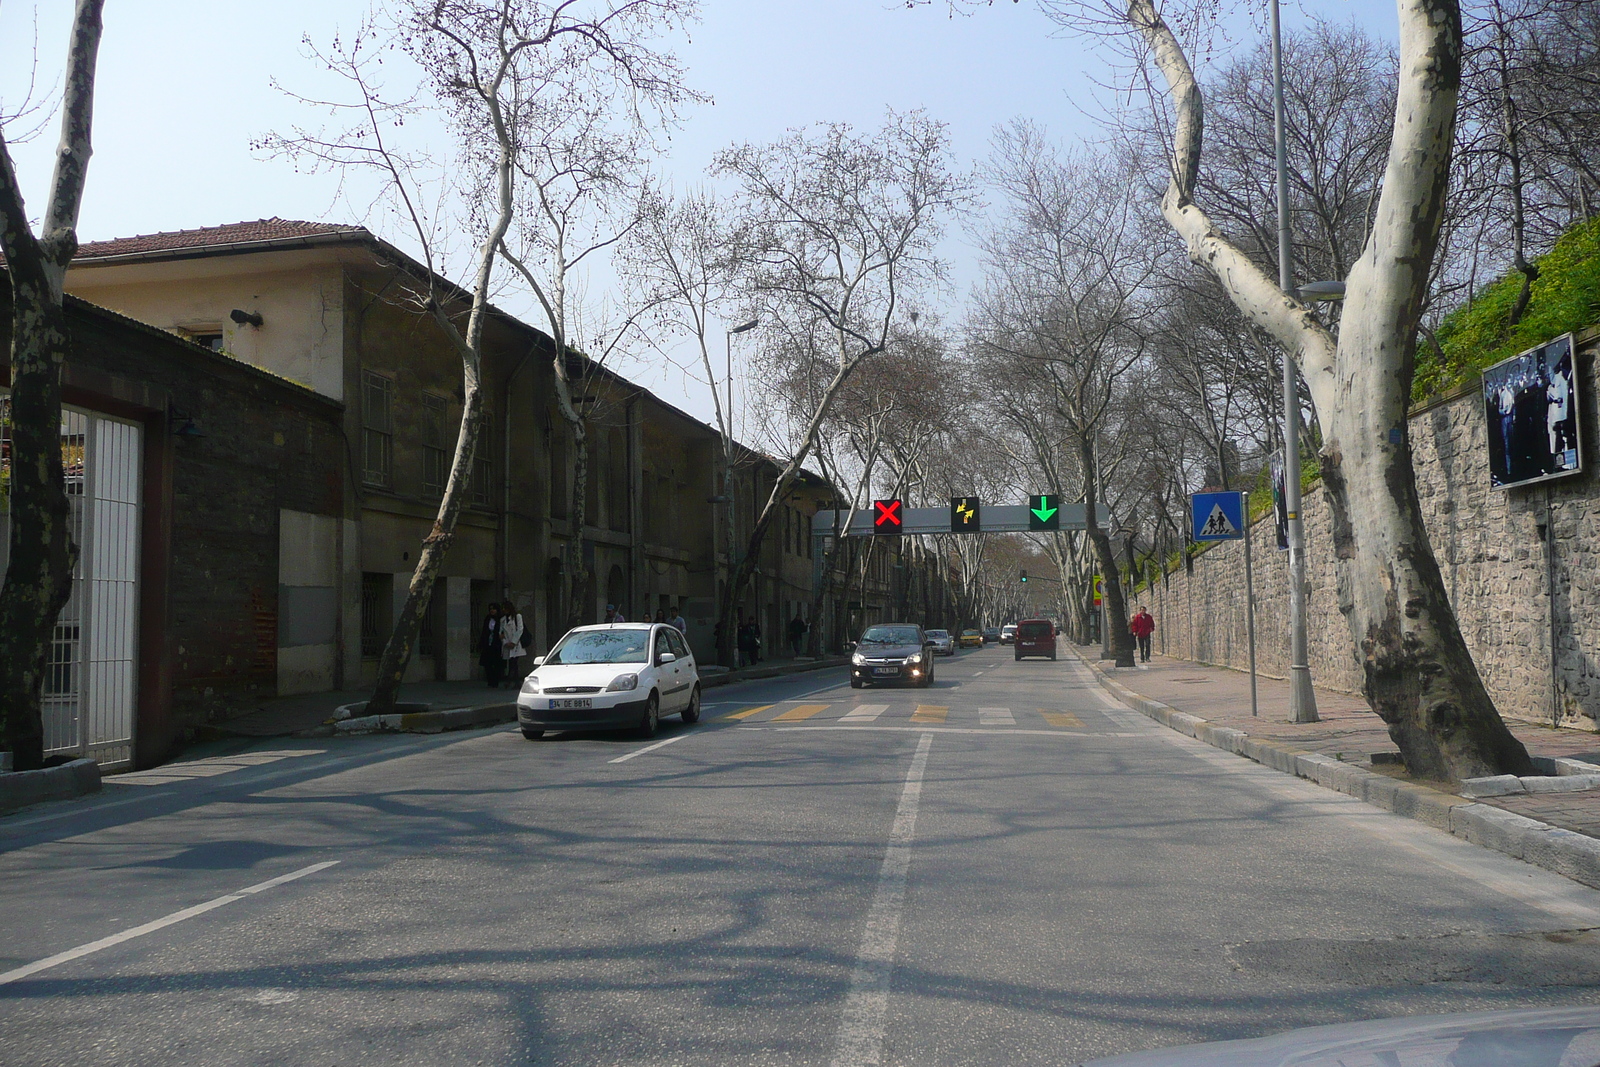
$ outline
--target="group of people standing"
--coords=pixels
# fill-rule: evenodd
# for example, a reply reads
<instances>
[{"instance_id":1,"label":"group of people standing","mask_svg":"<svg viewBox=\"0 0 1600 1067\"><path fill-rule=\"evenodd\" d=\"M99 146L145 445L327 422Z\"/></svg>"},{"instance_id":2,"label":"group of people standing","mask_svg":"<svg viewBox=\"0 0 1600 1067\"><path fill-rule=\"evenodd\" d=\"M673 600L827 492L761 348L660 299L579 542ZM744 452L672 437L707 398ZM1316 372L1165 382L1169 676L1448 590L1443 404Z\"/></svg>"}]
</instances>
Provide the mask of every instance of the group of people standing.
<instances>
[{"instance_id":1,"label":"group of people standing","mask_svg":"<svg viewBox=\"0 0 1600 1067\"><path fill-rule=\"evenodd\" d=\"M521 660L531 644L531 633L526 626L522 616L511 601L489 604L478 638L479 663L484 669L488 688L499 688L508 677L513 687L521 684Z\"/></svg>"}]
</instances>

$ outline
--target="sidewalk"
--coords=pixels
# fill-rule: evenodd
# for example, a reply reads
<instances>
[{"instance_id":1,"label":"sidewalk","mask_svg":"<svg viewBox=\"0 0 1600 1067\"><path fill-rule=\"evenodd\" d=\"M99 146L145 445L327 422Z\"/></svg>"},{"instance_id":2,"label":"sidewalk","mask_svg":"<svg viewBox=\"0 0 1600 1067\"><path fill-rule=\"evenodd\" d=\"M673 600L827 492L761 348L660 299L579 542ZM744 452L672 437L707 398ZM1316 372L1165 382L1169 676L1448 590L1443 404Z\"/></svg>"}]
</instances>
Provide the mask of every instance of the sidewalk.
<instances>
[{"instance_id":1,"label":"sidewalk","mask_svg":"<svg viewBox=\"0 0 1600 1067\"><path fill-rule=\"evenodd\" d=\"M1398 755L1384 725L1362 698L1317 688L1318 724L1288 723L1289 689L1287 682L1265 678L1258 679L1258 718L1250 715L1250 679L1247 673L1159 656L1138 668L1117 668L1092 658L1095 648L1077 650L1094 669L1139 696L1202 719L1218 727L1240 731L1257 740L1321 755L1370 771L1410 782L1393 762L1372 763L1374 754ZM1574 833L1600 838L1600 788L1583 791L1472 798L1474 803L1488 805ZM1572 730L1561 730L1508 720L1508 725L1534 757L1563 758L1600 764L1600 735ZM1460 797L1447 784L1414 782L1452 798Z\"/></svg>"},{"instance_id":2,"label":"sidewalk","mask_svg":"<svg viewBox=\"0 0 1600 1067\"><path fill-rule=\"evenodd\" d=\"M203 727L203 737L253 737L262 738L290 736L324 725L340 706L369 700L371 688L365 688L260 700L252 707L243 707L235 717ZM423 682L402 685L398 702L432 705L432 710L505 708L507 721L514 719L515 687L489 688L480 678L469 681ZM847 664L847 657L832 657L816 660L767 659L753 667L730 672L708 667L702 669L701 682L703 690L734 683Z\"/></svg>"}]
</instances>

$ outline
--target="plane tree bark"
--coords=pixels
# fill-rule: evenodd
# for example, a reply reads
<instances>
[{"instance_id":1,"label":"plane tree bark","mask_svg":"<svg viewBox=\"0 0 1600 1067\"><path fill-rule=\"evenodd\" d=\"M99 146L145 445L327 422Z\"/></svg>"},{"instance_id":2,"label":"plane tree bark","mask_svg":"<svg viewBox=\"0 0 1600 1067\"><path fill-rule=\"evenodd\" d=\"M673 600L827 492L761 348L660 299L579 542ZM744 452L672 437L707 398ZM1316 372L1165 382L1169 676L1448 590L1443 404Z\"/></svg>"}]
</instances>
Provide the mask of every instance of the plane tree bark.
<instances>
[{"instance_id":1,"label":"plane tree bark","mask_svg":"<svg viewBox=\"0 0 1600 1067\"><path fill-rule=\"evenodd\" d=\"M5 489L10 516L9 555L0 601L0 712L4 721L4 740L17 770L37 769L43 762L42 694L58 615L69 599L79 546L73 541L60 434L62 368L70 353L71 339L64 306L64 276L78 245L76 229L92 149L91 138L97 58L102 31L103 0L80 0L75 7L62 92L60 137L40 233L33 232L5 133L0 120L0 244L10 288L11 451Z\"/></svg>"},{"instance_id":2,"label":"plane tree bark","mask_svg":"<svg viewBox=\"0 0 1600 1067\"><path fill-rule=\"evenodd\" d=\"M1152 0L1130 0L1121 14L1143 41L1166 85L1174 120L1169 179L1160 208L1185 245L1192 260L1213 272L1245 315L1268 332L1296 359L1313 400L1323 438L1320 459L1331 516L1338 603L1363 668L1365 694L1415 775L1439 780L1533 771L1526 752L1495 711L1460 631L1422 519L1409 445L1407 416L1418 331L1443 214L1461 72L1461 14L1456 0L1398 0L1400 73L1394 126L1384 181L1367 240L1347 279L1347 297L1337 341L1315 316L1219 231L1194 198L1203 134L1203 99L1178 36Z\"/></svg>"}]
</instances>

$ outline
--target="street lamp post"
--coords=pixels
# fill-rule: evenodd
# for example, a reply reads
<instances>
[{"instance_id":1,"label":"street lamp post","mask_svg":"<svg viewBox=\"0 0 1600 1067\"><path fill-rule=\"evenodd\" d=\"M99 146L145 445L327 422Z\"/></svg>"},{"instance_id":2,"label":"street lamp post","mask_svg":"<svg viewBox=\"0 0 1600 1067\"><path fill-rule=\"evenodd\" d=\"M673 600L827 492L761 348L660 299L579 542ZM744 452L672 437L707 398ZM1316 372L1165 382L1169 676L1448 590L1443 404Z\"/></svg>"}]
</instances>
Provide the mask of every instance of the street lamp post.
<instances>
[{"instance_id":1,"label":"street lamp post","mask_svg":"<svg viewBox=\"0 0 1600 1067\"><path fill-rule=\"evenodd\" d=\"M1291 641L1290 690L1290 721L1300 724L1319 721L1308 661L1307 618L1307 586L1301 501L1298 425L1299 414L1297 372L1291 353L1283 352L1283 439L1285 475L1284 481L1289 547L1289 592ZM1294 294L1291 227L1289 212L1288 177L1279 0L1270 0L1271 47L1274 89L1274 111L1280 288L1287 294Z\"/></svg>"},{"instance_id":2,"label":"street lamp post","mask_svg":"<svg viewBox=\"0 0 1600 1067\"><path fill-rule=\"evenodd\" d=\"M722 502L725 509L724 520L727 560L727 595L732 596L732 581L736 563L735 539L736 535L736 514L733 484L733 435L734 420L731 345L733 335L746 332L759 325L759 320L751 320L727 330L725 335L726 397L723 437L724 467L723 471ZM723 638L732 648L732 635L724 633ZM712 388L715 395L714 381Z\"/></svg>"}]
</instances>

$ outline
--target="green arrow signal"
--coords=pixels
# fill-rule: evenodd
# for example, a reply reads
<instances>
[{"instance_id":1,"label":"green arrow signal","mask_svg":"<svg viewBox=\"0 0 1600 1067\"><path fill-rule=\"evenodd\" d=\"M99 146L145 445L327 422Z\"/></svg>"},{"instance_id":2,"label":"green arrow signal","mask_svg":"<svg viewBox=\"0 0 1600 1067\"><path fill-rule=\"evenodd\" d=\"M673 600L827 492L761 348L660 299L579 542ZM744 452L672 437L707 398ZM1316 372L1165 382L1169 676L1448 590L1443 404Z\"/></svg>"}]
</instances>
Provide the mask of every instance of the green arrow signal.
<instances>
[{"instance_id":1,"label":"green arrow signal","mask_svg":"<svg viewBox=\"0 0 1600 1067\"><path fill-rule=\"evenodd\" d=\"M1048 503L1048 497L1041 497L1040 502L1041 506L1039 508L1031 509L1033 514L1042 522L1048 522L1052 516L1056 514L1059 508L1055 507L1045 507Z\"/></svg>"}]
</instances>

